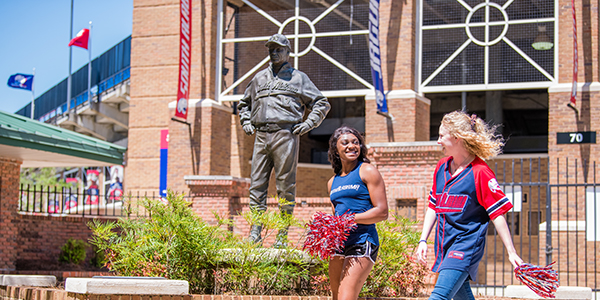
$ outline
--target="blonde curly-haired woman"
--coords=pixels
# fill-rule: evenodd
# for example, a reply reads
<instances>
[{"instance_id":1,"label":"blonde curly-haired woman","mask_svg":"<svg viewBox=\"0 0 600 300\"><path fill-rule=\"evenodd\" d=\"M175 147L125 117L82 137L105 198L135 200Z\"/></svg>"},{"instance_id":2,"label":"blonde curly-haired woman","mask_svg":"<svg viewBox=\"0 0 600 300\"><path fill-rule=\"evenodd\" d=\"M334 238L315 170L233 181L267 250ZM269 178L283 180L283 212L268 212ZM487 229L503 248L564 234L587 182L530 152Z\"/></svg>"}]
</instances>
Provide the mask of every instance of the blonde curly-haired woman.
<instances>
[{"instance_id":1,"label":"blonde curly-haired woman","mask_svg":"<svg viewBox=\"0 0 600 300\"><path fill-rule=\"evenodd\" d=\"M494 134L496 127L491 127L475 115L469 115L460 110L446 114L443 118L439 130L438 144L440 144L445 157L438 162L433 177L433 185L430 193L428 207L425 214L421 238L417 251L417 259L426 264L427 254L427 239L435 224L435 260L431 271L439 273L436 284L429 299L475 300L468 281L476 278L478 265L484 254L485 244L489 221L493 223L508 253L511 264L515 268L523 262L516 252L504 214L513 207L499 186L494 173L484 161L499 154L504 141Z\"/></svg>"}]
</instances>

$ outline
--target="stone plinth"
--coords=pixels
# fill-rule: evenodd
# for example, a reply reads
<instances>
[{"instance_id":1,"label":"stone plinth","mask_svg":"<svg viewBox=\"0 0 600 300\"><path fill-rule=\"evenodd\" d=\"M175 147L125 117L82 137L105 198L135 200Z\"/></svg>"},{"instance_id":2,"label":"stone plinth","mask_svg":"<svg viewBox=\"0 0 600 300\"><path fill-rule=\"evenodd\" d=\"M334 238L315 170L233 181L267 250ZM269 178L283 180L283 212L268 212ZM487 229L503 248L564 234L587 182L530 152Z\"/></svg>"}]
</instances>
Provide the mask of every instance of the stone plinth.
<instances>
[{"instance_id":1,"label":"stone plinth","mask_svg":"<svg viewBox=\"0 0 600 300\"><path fill-rule=\"evenodd\" d=\"M43 275L0 275L0 285L7 286L21 286L44 287L52 287L56 286L57 280L55 276Z\"/></svg>"},{"instance_id":2,"label":"stone plinth","mask_svg":"<svg viewBox=\"0 0 600 300\"><path fill-rule=\"evenodd\" d=\"M591 288L587 287L565 286L560 286L557 290L555 299L583 300L592 299L592 292ZM505 296L507 297L523 299L544 299L536 294L526 286L522 285L508 285L505 290Z\"/></svg>"},{"instance_id":3,"label":"stone plinth","mask_svg":"<svg viewBox=\"0 0 600 300\"><path fill-rule=\"evenodd\" d=\"M66 278L65 289L68 292L87 294L111 294L134 295L185 295L189 294L189 282L181 280L170 280L155 278L151 278L141 279L133 277L124 277L122 278L114 277L108 278Z\"/></svg>"}]
</instances>

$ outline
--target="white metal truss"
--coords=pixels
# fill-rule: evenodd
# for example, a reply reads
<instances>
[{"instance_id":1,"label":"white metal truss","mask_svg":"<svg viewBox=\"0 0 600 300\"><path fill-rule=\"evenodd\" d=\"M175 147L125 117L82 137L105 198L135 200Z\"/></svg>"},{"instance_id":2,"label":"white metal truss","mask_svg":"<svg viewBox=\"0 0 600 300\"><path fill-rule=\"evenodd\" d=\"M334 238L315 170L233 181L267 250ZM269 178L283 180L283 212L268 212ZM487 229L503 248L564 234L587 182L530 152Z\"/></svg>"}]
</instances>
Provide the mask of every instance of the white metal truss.
<instances>
[{"instance_id":1,"label":"white metal truss","mask_svg":"<svg viewBox=\"0 0 600 300\"><path fill-rule=\"evenodd\" d=\"M506 34L510 25L521 24L554 23L554 62L553 73L558 75L558 44L556 40L558 33L558 26L556 26L558 2L554 0L554 18L539 18L510 20L505 10L516 0L510 0L502 5L487 0L472 7L463 0L455 0L469 12L463 23L436 25L423 25L423 0L418 0L418 43L416 47L418 55L417 64L417 77L420 82L418 88L420 93L435 92L447 92L470 91L534 88L547 88L557 83L557 75L553 76L544 69L509 39ZM490 60L489 47L501 42L505 43L548 79L548 81L534 82L496 83L489 83ZM441 72L463 51L472 43L484 48L484 84L430 86L431 81ZM422 81L423 45L423 32L427 30L455 29L456 28L464 28L468 39L459 47L425 79ZM485 22L470 23L472 15L480 9L485 9ZM490 26L504 26L501 35L490 41ZM503 17L504 21L489 21L490 7L499 11ZM479 40L470 32L472 27L484 27L484 40Z\"/></svg>"},{"instance_id":2,"label":"white metal truss","mask_svg":"<svg viewBox=\"0 0 600 300\"><path fill-rule=\"evenodd\" d=\"M295 0L295 11L294 15L283 22L280 22L263 10L248 0L242 0L242 2L252 8L259 14L272 23L279 27L278 33L283 33L284 28L291 23L294 23L294 35L286 35L290 40L294 40L294 48L290 54L293 59L293 64L295 68L300 69L298 58L305 55L311 51L315 52L366 87L365 89L349 90L345 90L323 91L324 94L334 95L338 97L351 97L360 95L364 96L375 88L371 84L317 47L315 45L316 38L325 37L359 35L369 35L368 29L361 30L326 32L317 32L315 26L320 21L333 11L346 0L339 0L328 8L313 20L308 19L300 14L300 9L299 0ZM223 64L222 60L224 48L223 45L229 43L237 43L263 41L267 41L271 36L261 36L242 38L234 38L228 39L224 38L223 0L219 0L217 45L216 88L216 100L220 103L223 101L239 101L243 95L239 94L235 95L228 95L233 89L239 85L269 62L268 54L264 59L243 75L227 88L223 89L222 75ZM311 32L303 34L299 34L299 22L303 22L307 24ZM299 45L299 39L310 38L310 44L300 52Z\"/></svg>"}]
</instances>

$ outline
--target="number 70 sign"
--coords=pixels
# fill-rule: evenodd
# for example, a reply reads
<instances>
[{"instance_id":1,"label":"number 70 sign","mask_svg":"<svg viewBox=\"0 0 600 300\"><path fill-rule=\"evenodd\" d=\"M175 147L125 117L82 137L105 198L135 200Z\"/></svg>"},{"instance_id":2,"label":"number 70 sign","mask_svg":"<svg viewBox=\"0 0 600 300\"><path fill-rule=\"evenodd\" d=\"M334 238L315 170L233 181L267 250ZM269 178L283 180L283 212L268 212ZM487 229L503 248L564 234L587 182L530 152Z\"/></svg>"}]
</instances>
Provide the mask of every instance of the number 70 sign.
<instances>
[{"instance_id":1,"label":"number 70 sign","mask_svg":"<svg viewBox=\"0 0 600 300\"><path fill-rule=\"evenodd\" d=\"M557 132L557 144L590 144L588 143L595 144L596 142L596 131L586 131L582 132Z\"/></svg>"}]
</instances>

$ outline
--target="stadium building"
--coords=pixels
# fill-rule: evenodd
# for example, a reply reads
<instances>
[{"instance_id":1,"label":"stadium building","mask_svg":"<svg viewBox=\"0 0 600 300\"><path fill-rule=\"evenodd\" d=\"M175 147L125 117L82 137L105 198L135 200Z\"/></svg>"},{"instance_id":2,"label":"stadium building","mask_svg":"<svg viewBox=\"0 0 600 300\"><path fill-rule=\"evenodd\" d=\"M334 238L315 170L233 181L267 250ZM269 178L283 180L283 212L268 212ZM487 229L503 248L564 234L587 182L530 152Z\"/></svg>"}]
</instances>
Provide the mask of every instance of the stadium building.
<instances>
[{"instance_id":1,"label":"stadium building","mask_svg":"<svg viewBox=\"0 0 600 300\"><path fill-rule=\"evenodd\" d=\"M568 1L564 0L223 0L191 1L191 58L189 72L189 97L186 119L176 118L180 58L181 6L179 1L159 0L135 0L134 5L130 56L120 98L109 106L129 115L127 124L105 114L103 122L122 134L105 139L111 141L126 139L125 193L148 195L164 193L166 188L190 195L193 207L203 218L212 219L211 209L222 212L236 221L235 232L247 234L248 228L239 213L248 210L248 193L253 137L244 135L235 108L253 74L269 65L265 41L276 32L286 34L292 43L291 65L307 74L329 100L332 108L322 125L301 138L295 215L307 221L315 211L330 209L325 183L334 174L326 158L329 135L342 124L350 125L364 133L372 162L384 176L390 208L396 213L416 220L422 218L436 163L443 156L436 141L442 115L462 108L500 126L499 131L507 141L502 155L488 162L515 208L507 217L518 251L525 260L540 265L556 260L562 284L597 287L598 242L600 238L600 190L596 186L596 162L600 150L596 143L600 97L598 57L598 3L585 0ZM492 228L477 284L488 286L504 286L512 283L512 272L501 242ZM388 115L378 114L369 56L369 35L378 35L381 74L387 102ZM368 19L379 21L378 32L373 32ZM75 130L85 131L85 126L69 123ZM275 195L273 177L268 195ZM100 120L93 106L89 114ZM591 267L584 262L595 261Z\"/></svg>"}]
</instances>

